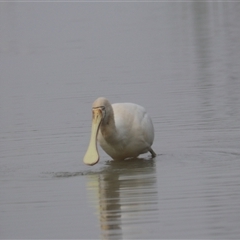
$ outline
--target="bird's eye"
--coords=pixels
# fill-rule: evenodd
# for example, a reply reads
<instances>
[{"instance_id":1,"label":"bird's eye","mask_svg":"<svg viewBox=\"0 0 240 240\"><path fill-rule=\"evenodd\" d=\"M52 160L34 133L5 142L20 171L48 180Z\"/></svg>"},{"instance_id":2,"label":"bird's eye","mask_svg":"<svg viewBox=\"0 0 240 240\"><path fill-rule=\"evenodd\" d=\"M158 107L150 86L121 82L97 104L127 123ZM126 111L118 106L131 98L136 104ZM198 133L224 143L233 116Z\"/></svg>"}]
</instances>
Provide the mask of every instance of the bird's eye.
<instances>
[{"instance_id":1,"label":"bird's eye","mask_svg":"<svg viewBox=\"0 0 240 240\"><path fill-rule=\"evenodd\" d=\"M105 110L105 106L101 106L101 109L104 110Z\"/></svg>"}]
</instances>

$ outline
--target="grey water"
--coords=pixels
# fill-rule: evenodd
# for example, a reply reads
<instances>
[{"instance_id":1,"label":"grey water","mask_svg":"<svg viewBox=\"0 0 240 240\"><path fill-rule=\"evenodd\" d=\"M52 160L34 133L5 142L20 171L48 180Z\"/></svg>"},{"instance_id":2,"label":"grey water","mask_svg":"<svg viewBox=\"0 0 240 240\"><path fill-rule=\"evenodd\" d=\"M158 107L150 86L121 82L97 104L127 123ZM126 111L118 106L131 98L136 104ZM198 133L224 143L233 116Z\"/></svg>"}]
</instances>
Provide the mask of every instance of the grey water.
<instances>
[{"instance_id":1,"label":"grey water","mask_svg":"<svg viewBox=\"0 0 240 240\"><path fill-rule=\"evenodd\" d=\"M54 2L19 2L0 2L0 213L0 239L72 239L240 239L240 233L240 2L190 2ZM100 149L101 161L93 167L84 165L82 161L90 139L91 119L91 104L96 98L104 95L112 102L133 102L144 106L152 118L155 129L155 140L152 147L158 156L152 160L149 154L142 155L137 159L115 162Z\"/></svg>"}]
</instances>

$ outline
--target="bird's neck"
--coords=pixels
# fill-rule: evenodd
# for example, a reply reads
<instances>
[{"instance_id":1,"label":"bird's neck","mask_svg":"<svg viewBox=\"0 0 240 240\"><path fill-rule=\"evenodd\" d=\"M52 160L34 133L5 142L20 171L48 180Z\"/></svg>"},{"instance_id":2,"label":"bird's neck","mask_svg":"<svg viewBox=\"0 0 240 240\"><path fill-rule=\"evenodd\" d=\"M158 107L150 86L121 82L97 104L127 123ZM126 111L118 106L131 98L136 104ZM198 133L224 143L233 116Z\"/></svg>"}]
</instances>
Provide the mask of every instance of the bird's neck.
<instances>
[{"instance_id":1,"label":"bird's neck","mask_svg":"<svg viewBox=\"0 0 240 240\"><path fill-rule=\"evenodd\" d=\"M114 137L115 135L116 137L116 128L115 124L114 115L113 111L110 111L108 115L104 118L101 124L101 125L100 129L103 136L106 141L112 141Z\"/></svg>"}]
</instances>

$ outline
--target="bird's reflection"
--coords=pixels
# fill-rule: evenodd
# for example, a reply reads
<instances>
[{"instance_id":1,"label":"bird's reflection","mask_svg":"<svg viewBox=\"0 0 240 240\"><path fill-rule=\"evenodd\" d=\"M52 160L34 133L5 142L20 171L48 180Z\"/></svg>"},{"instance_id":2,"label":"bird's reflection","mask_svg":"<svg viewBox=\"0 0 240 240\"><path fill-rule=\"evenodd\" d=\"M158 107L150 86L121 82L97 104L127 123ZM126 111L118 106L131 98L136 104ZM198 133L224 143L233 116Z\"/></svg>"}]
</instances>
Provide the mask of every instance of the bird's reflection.
<instances>
[{"instance_id":1,"label":"bird's reflection","mask_svg":"<svg viewBox=\"0 0 240 240\"><path fill-rule=\"evenodd\" d=\"M158 200L155 164L154 160L147 160L138 158L125 161L111 161L107 163L105 167L101 172L87 176L88 181L87 185L90 193L94 193L95 197L91 196L91 200L96 203L96 207L98 211L102 235L102 239L123 239L136 237L136 235L142 227L146 228L152 221L156 222L158 215Z\"/></svg>"}]
</instances>

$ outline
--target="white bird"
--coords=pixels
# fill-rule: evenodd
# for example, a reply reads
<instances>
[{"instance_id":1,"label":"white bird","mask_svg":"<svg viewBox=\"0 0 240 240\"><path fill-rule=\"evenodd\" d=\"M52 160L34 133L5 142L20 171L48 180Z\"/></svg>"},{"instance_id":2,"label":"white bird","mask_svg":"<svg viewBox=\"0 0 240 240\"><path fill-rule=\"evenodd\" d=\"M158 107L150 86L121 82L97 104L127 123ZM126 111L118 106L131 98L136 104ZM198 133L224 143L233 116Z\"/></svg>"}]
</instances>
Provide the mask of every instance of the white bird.
<instances>
[{"instance_id":1,"label":"white bird","mask_svg":"<svg viewBox=\"0 0 240 240\"><path fill-rule=\"evenodd\" d=\"M149 151L153 157L157 156L151 147L154 139L154 130L151 118L148 115L146 111L142 106L132 103L116 103L111 105L109 101L106 98L100 97L93 102L92 109L92 124L90 142L86 153L83 160L85 164L92 165L96 164L99 160L99 155L97 147L97 140L104 151L114 159L124 159L138 156Z\"/></svg>"}]
</instances>

